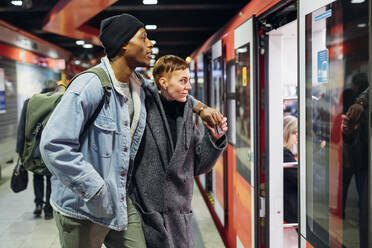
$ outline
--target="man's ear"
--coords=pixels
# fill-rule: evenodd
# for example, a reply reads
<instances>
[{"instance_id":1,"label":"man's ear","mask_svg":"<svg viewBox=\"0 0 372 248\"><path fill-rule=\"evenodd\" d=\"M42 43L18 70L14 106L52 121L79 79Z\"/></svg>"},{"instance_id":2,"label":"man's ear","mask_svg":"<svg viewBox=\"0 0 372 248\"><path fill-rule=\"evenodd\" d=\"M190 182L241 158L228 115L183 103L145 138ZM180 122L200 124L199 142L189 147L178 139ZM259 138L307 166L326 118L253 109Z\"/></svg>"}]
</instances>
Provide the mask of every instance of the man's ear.
<instances>
[{"instance_id":1,"label":"man's ear","mask_svg":"<svg viewBox=\"0 0 372 248\"><path fill-rule=\"evenodd\" d=\"M128 44L127 42L126 44L125 44L121 47L121 51L124 52L127 50Z\"/></svg>"},{"instance_id":2,"label":"man's ear","mask_svg":"<svg viewBox=\"0 0 372 248\"><path fill-rule=\"evenodd\" d=\"M168 84L167 79L166 77L160 77L159 81L159 85L160 85L162 89L167 89Z\"/></svg>"}]
</instances>

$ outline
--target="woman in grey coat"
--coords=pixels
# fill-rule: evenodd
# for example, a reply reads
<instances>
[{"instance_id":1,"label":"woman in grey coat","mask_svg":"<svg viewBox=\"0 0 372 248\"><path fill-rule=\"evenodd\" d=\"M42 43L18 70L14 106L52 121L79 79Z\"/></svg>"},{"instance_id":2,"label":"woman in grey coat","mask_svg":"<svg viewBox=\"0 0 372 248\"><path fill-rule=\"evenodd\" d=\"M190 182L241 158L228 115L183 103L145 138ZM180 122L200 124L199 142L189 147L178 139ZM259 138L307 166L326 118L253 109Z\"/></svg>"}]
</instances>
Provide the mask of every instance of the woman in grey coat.
<instances>
[{"instance_id":1,"label":"woman in grey coat","mask_svg":"<svg viewBox=\"0 0 372 248\"><path fill-rule=\"evenodd\" d=\"M141 215L147 246L153 248L193 247L192 228L191 221L192 217L191 202L193 191L194 176L209 172L226 146L226 136L224 135L227 130L226 117L219 125L219 134L215 129L211 129L202 137L193 120L192 103L188 97L188 92L191 88L189 81L189 73L188 64L182 59L176 56L168 55L159 59L154 66L153 73L157 85L145 89L146 98L145 103L147 111L147 120L145 131L136 157L132 177L131 196ZM161 95L157 92L160 87Z\"/></svg>"}]
</instances>

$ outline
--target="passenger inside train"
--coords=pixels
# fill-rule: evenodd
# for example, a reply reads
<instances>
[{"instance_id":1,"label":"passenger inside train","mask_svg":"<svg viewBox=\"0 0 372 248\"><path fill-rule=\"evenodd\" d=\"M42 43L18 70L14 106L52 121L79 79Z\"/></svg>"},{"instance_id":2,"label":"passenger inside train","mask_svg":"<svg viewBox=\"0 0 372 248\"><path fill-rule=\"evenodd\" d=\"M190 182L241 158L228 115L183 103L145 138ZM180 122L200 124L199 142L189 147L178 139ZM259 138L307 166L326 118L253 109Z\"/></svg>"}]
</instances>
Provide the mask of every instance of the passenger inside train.
<instances>
[{"instance_id":1,"label":"passenger inside train","mask_svg":"<svg viewBox=\"0 0 372 248\"><path fill-rule=\"evenodd\" d=\"M288 223L298 223L298 184L297 167L297 164L293 167L284 168L284 201L284 221ZM284 117L283 122L283 141L284 145L283 152L283 159L284 163L292 162L298 162L293 152L293 147L297 144L298 140L298 135L297 118L291 115L289 115Z\"/></svg>"}]
</instances>

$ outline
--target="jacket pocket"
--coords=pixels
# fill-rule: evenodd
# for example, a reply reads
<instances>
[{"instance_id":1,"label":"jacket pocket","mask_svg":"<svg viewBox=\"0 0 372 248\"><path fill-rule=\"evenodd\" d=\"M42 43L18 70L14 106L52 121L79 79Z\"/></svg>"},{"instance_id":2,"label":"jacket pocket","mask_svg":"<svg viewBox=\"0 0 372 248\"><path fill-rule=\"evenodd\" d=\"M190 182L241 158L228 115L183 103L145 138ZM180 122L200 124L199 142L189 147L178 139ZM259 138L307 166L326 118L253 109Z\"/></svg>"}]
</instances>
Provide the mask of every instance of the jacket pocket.
<instances>
[{"instance_id":1,"label":"jacket pocket","mask_svg":"<svg viewBox=\"0 0 372 248\"><path fill-rule=\"evenodd\" d=\"M110 194L108 192L106 184L105 183L101 191L96 195L91 198L86 204L86 206L89 212L89 214L93 216L98 218L102 218L109 217L113 215L113 209L112 202L110 198Z\"/></svg>"},{"instance_id":2,"label":"jacket pocket","mask_svg":"<svg viewBox=\"0 0 372 248\"><path fill-rule=\"evenodd\" d=\"M116 130L116 124L111 118L103 116L98 116L94 122L93 129L90 133L89 142L89 146L102 157L111 157L114 145L114 141Z\"/></svg>"},{"instance_id":3,"label":"jacket pocket","mask_svg":"<svg viewBox=\"0 0 372 248\"><path fill-rule=\"evenodd\" d=\"M184 216L185 221L186 233L185 232L187 247L194 247L193 241L192 230L192 223L193 213L190 209L190 212L185 213Z\"/></svg>"}]
</instances>

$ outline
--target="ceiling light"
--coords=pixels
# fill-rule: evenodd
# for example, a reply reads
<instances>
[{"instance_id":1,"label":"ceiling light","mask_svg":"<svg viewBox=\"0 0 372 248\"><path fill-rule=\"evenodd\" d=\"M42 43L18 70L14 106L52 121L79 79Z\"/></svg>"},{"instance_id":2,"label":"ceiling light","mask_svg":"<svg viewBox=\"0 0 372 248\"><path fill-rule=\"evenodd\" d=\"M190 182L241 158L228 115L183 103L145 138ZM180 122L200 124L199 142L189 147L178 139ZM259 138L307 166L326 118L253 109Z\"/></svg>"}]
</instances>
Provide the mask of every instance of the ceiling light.
<instances>
[{"instance_id":1,"label":"ceiling light","mask_svg":"<svg viewBox=\"0 0 372 248\"><path fill-rule=\"evenodd\" d=\"M151 59L150 62L150 66L153 66L155 63L155 59Z\"/></svg>"},{"instance_id":2,"label":"ceiling light","mask_svg":"<svg viewBox=\"0 0 372 248\"><path fill-rule=\"evenodd\" d=\"M158 1L156 0L143 0L143 4L146 5L153 5L158 3Z\"/></svg>"},{"instance_id":3,"label":"ceiling light","mask_svg":"<svg viewBox=\"0 0 372 248\"><path fill-rule=\"evenodd\" d=\"M353 4L362 3L366 1L364 0L351 0L351 3Z\"/></svg>"},{"instance_id":4,"label":"ceiling light","mask_svg":"<svg viewBox=\"0 0 372 248\"><path fill-rule=\"evenodd\" d=\"M146 25L145 28L147 30L153 30L157 29L157 25Z\"/></svg>"},{"instance_id":5,"label":"ceiling light","mask_svg":"<svg viewBox=\"0 0 372 248\"><path fill-rule=\"evenodd\" d=\"M81 61L79 60L75 60L74 64L76 65L80 65L81 63Z\"/></svg>"},{"instance_id":6,"label":"ceiling light","mask_svg":"<svg viewBox=\"0 0 372 248\"><path fill-rule=\"evenodd\" d=\"M158 54L159 52L159 48L155 47L152 48L152 53L154 54Z\"/></svg>"},{"instance_id":7,"label":"ceiling light","mask_svg":"<svg viewBox=\"0 0 372 248\"><path fill-rule=\"evenodd\" d=\"M85 41L83 40L77 40L75 43L78 45L84 45L85 43Z\"/></svg>"},{"instance_id":8,"label":"ceiling light","mask_svg":"<svg viewBox=\"0 0 372 248\"><path fill-rule=\"evenodd\" d=\"M12 3L11 4L15 5L16 6L22 6L22 1L20 0L14 0L10 2Z\"/></svg>"},{"instance_id":9,"label":"ceiling light","mask_svg":"<svg viewBox=\"0 0 372 248\"><path fill-rule=\"evenodd\" d=\"M361 23L357 25L358 28L362 28L367 27L367 24L365 23Z\"/></svg>"},{"instance_id":10,"label":"ceiling light","mask_svg":"<svg viewBox=\"0 0 372 248\"><path fill-rule=\"evenodd\" d=\"M157 42L155 40L150 40L153 44L154 46Z\"/></svg>"},{"instance_id":11,"label":"ceiling light","mask_svg":"<svg viewBox=\"0 0 372 248\"><path fill-rule=\"evenodd\" d=\"M155 56L157 55L153 54L151 55L152 59L155 59L157 57Z\"/></svg>"},{"instance_id":12,"label":"ceiling light","mask_svg":"<svg viewBox=\"0 0 372 248\"><path fill-rule=\"evenodd\" d=\"M190 63L192 59L191 60L191 56L190 58L189 56L185 59L187 63Z\"/></svg>"},{"instance_id":13,"label":"ceiling light","mask_svg":"<svg viewBox=\"0 0 372 248\"><path fill-rule=\"evenodd\" d=\"M93 45L88 43L89 44L85 44L84 43L83 48L89 48L87 49L92 48L93 48Z\"/></svg>"}]
</instances>

